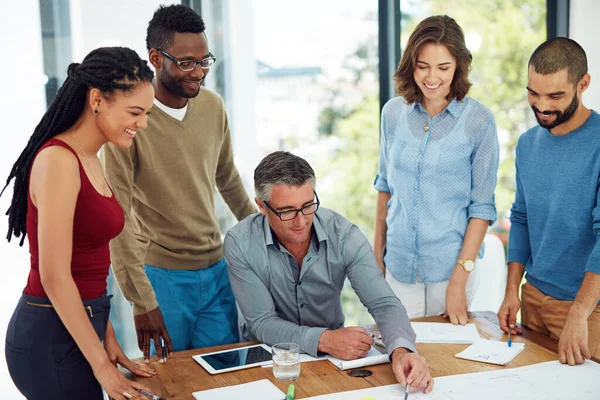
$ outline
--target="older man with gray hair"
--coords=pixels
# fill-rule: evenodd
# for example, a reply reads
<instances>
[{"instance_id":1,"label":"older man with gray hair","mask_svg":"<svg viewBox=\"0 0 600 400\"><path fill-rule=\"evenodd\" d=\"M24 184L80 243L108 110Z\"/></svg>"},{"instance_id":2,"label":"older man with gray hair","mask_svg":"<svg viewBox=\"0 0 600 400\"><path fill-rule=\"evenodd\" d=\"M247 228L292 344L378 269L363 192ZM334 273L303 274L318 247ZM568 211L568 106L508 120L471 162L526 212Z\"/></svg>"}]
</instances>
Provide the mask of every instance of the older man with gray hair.
<instances>
[{"instance_id":1,"label":"older man with gray hair","mask_svg":"<svg viewBox=\"0 0 600 400\"><path fill-rule=\"evenodd\" d=\"M383 277L370 245L358 228L342 216L328 209L322 208L315 190L316 181L313 169L305 160L287 152L275 152L264 158L254 172L256 199L260 213L249 216L229 231L224 242L224 253L233 290L250 332L261 341L270 345L282 342L298 343L302 351L314 356L327 353L346 361L366 356L374 340L363 327L345 327L340 296L346 276L362 302L374 318L380 330L398 380L404 386L410 384L412 392L424 388L427 394L433 387L433 380L425 360L415 352L415 336L404 308Z\"/></svg>"}]
</instances>

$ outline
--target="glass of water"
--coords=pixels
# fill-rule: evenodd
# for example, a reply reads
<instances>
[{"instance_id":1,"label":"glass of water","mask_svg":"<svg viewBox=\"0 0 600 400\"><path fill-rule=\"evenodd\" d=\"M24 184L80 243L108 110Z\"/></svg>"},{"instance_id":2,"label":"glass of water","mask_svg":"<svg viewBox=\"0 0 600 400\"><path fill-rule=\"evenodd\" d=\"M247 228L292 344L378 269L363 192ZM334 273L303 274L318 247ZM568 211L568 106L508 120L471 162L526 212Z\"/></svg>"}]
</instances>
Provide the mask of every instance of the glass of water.
<instances>
[{"instance_id":1,"label":"glass of water","mask_svg":"<svg viewBox=\"0 0 600 400\"><path fill-rule=\"evenodd\" d=\"M293 380L297 379L300 373L300 357L298 344L294 343L281 343L272 346L272 350L273 372L276 379L283 380Z\"/></svg>"}]
</instances>

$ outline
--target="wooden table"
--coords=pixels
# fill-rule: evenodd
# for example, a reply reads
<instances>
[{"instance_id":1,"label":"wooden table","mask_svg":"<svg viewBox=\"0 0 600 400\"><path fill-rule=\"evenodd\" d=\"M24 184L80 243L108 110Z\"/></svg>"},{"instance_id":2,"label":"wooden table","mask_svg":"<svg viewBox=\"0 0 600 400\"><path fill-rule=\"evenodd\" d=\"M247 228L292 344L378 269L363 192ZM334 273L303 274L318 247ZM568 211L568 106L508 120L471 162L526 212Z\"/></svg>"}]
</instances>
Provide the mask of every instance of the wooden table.
<instances>
[{"instance_id":1,"label":"wooden table","mask_svg":"<svg viewBox=\"0 0 600 400\"><path fill-rule=\"evenodd\" d=\"M232 345L228 345L178 352L169 357L167 364L159 364L155 358L151 358L151 367L157 371L158 375L152 378L137 378L165 399L193 399L192 392L250 382L262 379L269 379L285 393L289 382L279 381L274 378L271 368L263 368L259 367L215 375L211 375L192 359L193 355L201 354L224 349L244 346L255 342L248 342ZM505 367L459 359L454 356L469 345L449 344L416 344L419 353L426 358L433 377L467 373L489 371L505 368L514 368L557 359L557 341L533 331L523 328L524 334L513 336L513 341L526 343L525 349L511 362ZM372 376L365 378L355 378L348 375L348 371L341 371L327 360L301 363L301 376L294 382L297 399L337 392L360 389L397 383L390 364L365 367L373 372ZM500 330L496 315L490 312L480 312L469 314L469 322L475 323L481 336L486 338L506 341L508 337ZM426 317L414 321L439 322L449 322L441 317Z\"/></svg>"}]
</instances>

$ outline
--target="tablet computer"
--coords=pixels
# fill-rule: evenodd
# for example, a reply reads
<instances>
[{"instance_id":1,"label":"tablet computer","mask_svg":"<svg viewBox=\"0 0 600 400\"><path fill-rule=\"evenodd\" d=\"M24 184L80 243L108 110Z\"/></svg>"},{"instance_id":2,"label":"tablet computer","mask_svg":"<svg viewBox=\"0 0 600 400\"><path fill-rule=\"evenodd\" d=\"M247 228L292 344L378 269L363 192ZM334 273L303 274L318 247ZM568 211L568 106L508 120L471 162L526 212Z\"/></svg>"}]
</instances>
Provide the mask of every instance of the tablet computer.
<instances>
[{"instance_id":1,"label":"tablet computer","mask_svg":"<svg viewBox=\"0 0 600 400\"><path fill-rule=\"evenodd\" d=\"M198 355L193 356L194 360L198 363L211 374L216 374L264 365L272 362L271 348L264 344L257 344L243 347L225 350Z\"/></svg>"}]
</instances>

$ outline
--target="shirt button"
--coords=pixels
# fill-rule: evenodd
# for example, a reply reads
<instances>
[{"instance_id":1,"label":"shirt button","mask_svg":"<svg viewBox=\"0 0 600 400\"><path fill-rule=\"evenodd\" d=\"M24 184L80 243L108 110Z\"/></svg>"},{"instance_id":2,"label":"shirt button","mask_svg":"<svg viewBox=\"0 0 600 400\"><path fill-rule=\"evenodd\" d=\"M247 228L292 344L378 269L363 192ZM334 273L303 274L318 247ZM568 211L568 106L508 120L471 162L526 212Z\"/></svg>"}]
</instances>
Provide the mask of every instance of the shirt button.
<instances>
[{"instance_id":1,"label":"shirt button","mask_svg":"<svg viewBox=\"0 0 600 400\"><path fill-rule=\"evenodd\" d=\"M298 283L299 287L302 283L302 281L301 281Z\"/></svg>"},{"instance_id":2,"label":"shirt button","mask_svg":"<svg viewBox=\"0 0 600 400\"><path fill-rule=\"evenodd\" d=\"M300 307L303 308L304 306L304 304L301 304Z\"/></svg>"}]
</instances>

